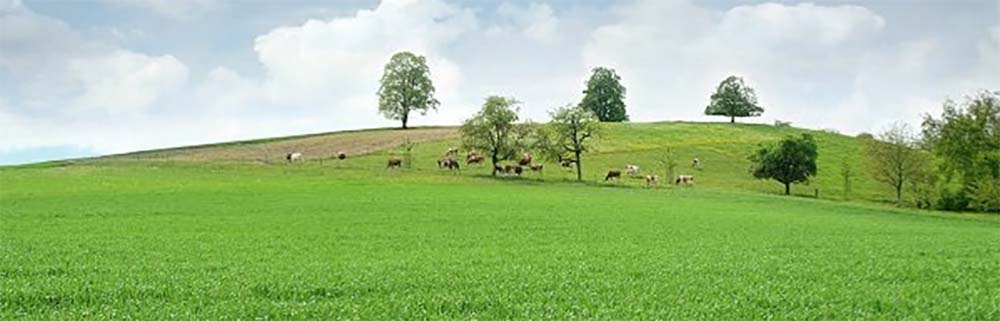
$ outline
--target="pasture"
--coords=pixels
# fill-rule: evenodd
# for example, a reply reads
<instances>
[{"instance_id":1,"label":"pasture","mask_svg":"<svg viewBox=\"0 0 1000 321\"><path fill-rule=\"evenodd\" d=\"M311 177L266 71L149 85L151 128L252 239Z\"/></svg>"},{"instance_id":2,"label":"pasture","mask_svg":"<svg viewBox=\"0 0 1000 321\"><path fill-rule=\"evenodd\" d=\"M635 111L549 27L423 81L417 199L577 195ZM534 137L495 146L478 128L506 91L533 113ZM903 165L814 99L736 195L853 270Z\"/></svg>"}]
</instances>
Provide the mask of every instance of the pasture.
<instances>
[{"instance_id":1,"label":"pasture","mask_svg":"<svg viewBox=\"0 0 1000 321\"><path fill-rule=\"evenodd\" d=\"M756 142L779 138L787 129L742 125L726 131L714 124L625 124L611 129L585 168L588 183L576 184L553 163L542 175L530 173L521 178L489 179L487 167L463 167L461 174L438 169L433 160L456 141L448 136L416 145L412 168L385 171L385 158L398 152L388 148L338 161L305 154L306 162L294 164L250 160L198 161L190 159L159 160L122 157L0 168L0 320L383 320L388 319L499 320L518 319L573 320L646 319L705 320L760 319L791 320L999 320L1000 311L1000 217L894 209L876 203L770 195L777 185L748 179L743 158ZM609 184L595 182L604 170L632 161L653 171L652 157L667 148L706 159L697 186L644 188L637 178ZM853 138L819 132L821 169L831 170L851 153L826 153L823 148L846 150L858 147ZM885 192L861 177L854 187L864 199L879 200ZM836 177L820 177L810 187L836 190Z\"/></svg>"}]
</instances>

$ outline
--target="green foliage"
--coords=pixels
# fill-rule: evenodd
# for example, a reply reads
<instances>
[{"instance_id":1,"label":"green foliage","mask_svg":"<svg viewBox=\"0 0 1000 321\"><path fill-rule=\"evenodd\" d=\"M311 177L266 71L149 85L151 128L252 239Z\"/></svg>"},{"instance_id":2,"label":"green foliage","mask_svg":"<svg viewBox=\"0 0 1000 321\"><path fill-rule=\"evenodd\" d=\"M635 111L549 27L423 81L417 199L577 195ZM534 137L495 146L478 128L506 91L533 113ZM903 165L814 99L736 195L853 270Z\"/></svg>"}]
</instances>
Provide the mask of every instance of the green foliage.
<instances>
[{"instance_id":1,"label":"green foliage","mask_svg":"<svg viewBox=\"0 0 1000 321\"><path fill-rule=\"evenodd\" d=\"M808 134L803 134L799 137L787 137L774 146L762 146L753 154L749 158L752 163L751 172L754 177L760 179L773 179L785 185L785 195L790 195L790 184L809 181L809 177L817 175L816 159L818 155L817 146L812 136Z\"/></svg>"},{"instance_id":2,"label":"green foliage","mask_svg":"<svg viewBox=\"0 0 1000 321\"><path fill-rule=\"evenodd\" d=\"M588 141L600 133L601 126L600 121L593 113L581 107L566 106L550 112L552 120L546 125L544 150L549 150L544 154L553 155L558 153L560 157L565 153L570 153L574 158L576 167L577 181L582 180L582 162L581 155L589 150L590 145Z\"/></svg>"},{"instance_id":3,"label":"green foliage","mask_svg":"<svg viewBox=\"0 0 1000 321\"><path fill-rule=\"evenodd\" d=\"M672 180L676 175L676 169L679 164L677 160L677 154L673 148L667 147L665 151L661 156L659 161L660 165L664 170L665 175L664 178L667 181Z\"/></svg>"},{"instance_id":4,"label":"green foliage","mask_svg":"<svg viewBox=\"0 0 1000 321\"><path fill-rule=\"evenodd\" d=\"M917 149L917 140L910 127L903 123L895 123L879 135L879 139L869 139L865 141L865 149L866 163L869 171L875 180L890 186L895 192L897 205L903 205L903 191L905 186L926 171L926 167L930 159L921 151Z\"/></svg>"},{"instance_id":5,"label":"green foliage","mask_svg":"<svg viewBox=\"0 0 1000 321\"><path fill-rule=\"evenodd\" d=\"M970 207L976 210L984 212L1000 212L1000 179L987 177L977 180L972 186L970 197Z\"/></svg>"},{"instance_id":6,"label":"green foliage","mask_svg":"<svg viewBox=\"0 0 1000 321\"><path fill-rule=\"evenodd\" d=\"M463 145L466 149L484 151L491 158L491 162L494 167L501 161L512 159L521 151L525 150L528 145L528 139L532 128L530 124L519 124L516 106L520 103L513 98L496 96L490 96L486 100L481 110L463 123L459 130ZM494 170L493 175L497 175Z\"/></svg>"},{"instance_id":7,"label":"green foliage","mask_svg":"<svg viewBox=\"0 0 1000 321\"><path fill-rule=\"evenodd\" d=\"M841 162L841 169L840 173L843 180L843 199L850 199L851 185L851 180L854 174L854 172L850 164L846 158Z\"/></svg>"},{"instance_id":8,"label":"green foliage","mask_svg":"<svg viewBox=\"0 0 1000 321\"><path fill-rule=\"evenodd\" d=\"M710 97L710 102L704 111L705 115L723 116L727 116L731 118L731 123L734 123L736 117L753 117L760 116L765 110L758 103L754 89L744 83L744 81L741 77L729 76L719 84L715 92Z\"/></svg>"},{"instance_id":9,"label":"green foliage","mask_svg":"<svg viewBox=\"0 0 1000 321\"><path fill-rule=\"evenodd\" d=\"M430 71L426 63L425 57L415 55L409 52L400 52L393 55L384 68L384 73L380 81L380 87L378 91L379 101L379 110L382 115L389 119L402 121L402 129L406 128L411 112L418 112L424 115L431 109L436 109L440 103L434 97L435 89L430 77Z\"/></svg>"},{"instance_id":10,"label":"green foliage","mask_svg":"<svg viewBox=\"0 0 1000 321\"><path fill-rule=\"evenodd\" d=\"M626 90L624 86L620 83L621 77L616 74L615 70L603 67L598 67L593 69L593 73L586 83L585 95L580 105L584 109L592 112L601 122L620 122L629 120L625 107L626 108L624 101Z\"/></svg>"},{"instance_id":11,"label":"green foliage","mask_svg":"<svg viewBox=\"0 0 1000 321\"><path fill-rule=\"evenodd\" d=\"M944 172L959 174L966 184L971 184L981 177L1000 178L1000 93L981 92L971 97L961 106L952 101L946 101L940 119L926 115L923 124L923 131L926 146L934 151L937 156L947 160L942 163Z\"/></svg>"}]
</instances>

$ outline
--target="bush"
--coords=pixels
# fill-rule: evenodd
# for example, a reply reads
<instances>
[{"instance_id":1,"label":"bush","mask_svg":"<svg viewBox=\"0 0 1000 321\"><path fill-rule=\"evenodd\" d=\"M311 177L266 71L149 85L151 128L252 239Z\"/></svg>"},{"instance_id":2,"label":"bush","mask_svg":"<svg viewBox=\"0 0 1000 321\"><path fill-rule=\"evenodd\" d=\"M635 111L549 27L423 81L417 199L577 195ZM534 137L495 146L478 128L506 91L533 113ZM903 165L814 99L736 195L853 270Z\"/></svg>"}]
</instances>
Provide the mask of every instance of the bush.
<instances>
[{"instance_id":1,"label":"bush","mask_svg":"<svg viewBox=\"0 0 1000 321\"><path fill-rule=\"evenodd\" d=\"M857 134L856 138L861 139L874 139L874 136L870 133L864 132Z\"/></svg>"},{"instance_id":2,"label":"bush","mask_svg":"<svg viewBox=\"0 0 1000 321\"><path fill-rule=\"evenodd\" d=\"M949 188L942 188L940 191L940 195L936 205L937 209L949 211L960 211L967 210L969 207L970 200L965 190L960 188L953 191Z\"/></svg>"},{"instance_id":3,"label":"bush","mask_svg":"<svg viewBox=\"0 0 1000 321\"><path fill-rule=\"evenodd\" d=\"M774 123L774 127L781 128L790 128L791 126L791 122L782 121L778 120L775 120Z\"/></svg>"},{"instance_id":4,"label":"bush","mask_svg":"<svg viewBox=\"0 0 1000 321\"><path fill-rule=\"evenodd\" d=\"M992 178L983 178L972 185L970 195L970 207L979 211L988 212L1000 212L1000 179Z\"/></svg>"}]
</instances>

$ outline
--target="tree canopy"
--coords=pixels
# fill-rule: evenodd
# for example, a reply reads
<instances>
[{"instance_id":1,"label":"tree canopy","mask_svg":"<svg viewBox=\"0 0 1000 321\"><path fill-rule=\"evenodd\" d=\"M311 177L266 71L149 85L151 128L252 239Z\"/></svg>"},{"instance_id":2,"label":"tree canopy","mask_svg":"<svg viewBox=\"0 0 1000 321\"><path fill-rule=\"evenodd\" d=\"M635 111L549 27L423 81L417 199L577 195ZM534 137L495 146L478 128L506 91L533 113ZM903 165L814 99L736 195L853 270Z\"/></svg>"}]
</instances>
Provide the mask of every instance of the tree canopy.
<instances>
[{"instance_id":1,"label":"tree canopy","mask_svg":"<svg viewBox=\"0 0 1000 321\"><path fill-rule=\"evenodd\" d=\"M626 90L620 81L620 76L616 74L615 70L603 67L598 67L593 69L593 73L586 83L585 95L580 104L582 108L591 112L602 122L621 122L629 119L625 109L625 105L624 101Z\"/></svg>"},{"instance_id":2,"label":"tree canopy","mask_svg":"<svg viewBox=\"0 0 1000 321\"><path fill-rule=\"evenodd\" d=\"M809 178L817 174L816 160L817 156L817 146L811 135L803 134L799 137L786 137L775 145L763 145L754 153L750 155L749 159L752 163L751 171L754 177L760 179L773 179L785 185L785 195L790 195L790 187L791 183L808 182Z\"/></svg>"},{"instance_id":3,"label":"tree canopy","mask_svg":"<svg viewBox=\"0 0 1000 321\"><path fill-rule=\"evenodd\" d=\"M577 180L582 180L582 173L581 154L587 151L590 145L587 140L599 135L601 127L599 119L593 113L578 106L565 106L550 112L552 119L540 133L543 138L539 139L541 148L549 158L559 158L554 160L560 160L565 153L570 153L573 157L576 166Z\"/></svg>"},{"instance_id":4,"label":"tree canopy","mask_svg":"<svg viewBox=\"0 0 1000 321\"><path fill-rule=\"evenodd\" d=\"M430 71L426 63L425 57L408 52L400 52L393 55L384 68L384 73L380 81L380 87L378 91L379 101L379 110L382 115L389 119L402 121L402 129L406 129L411 112L418 112L422 115L426 114L428 110L432 109L436 110L440 102L434 98L435 89L430 77Z\"/></svg>"},{"instance_id":5,"label":"tree canopy","mask_svg":"<svg viewBox=\"0 0 1000 321\"><path fill-rule=\"evenodd\" d=\"M495 168L500 161L514 158L518 153L526 148L526 140L530 130L530 125L517 123L518 119L517 110L518 101L510 97L490 96L486 100L481 109L473 116L465 121L459 130L462 137L463 146L471 150L481 150L489 155ZM494 170L493 175L497 174Z\"/></svg>"},{"instance_id":6,"label":"tree canopy","mask_svg":"<svg viewBox=\"0 0 1000 321\"><path fill-rule=\"evenodd\" d=\"M754 117L759 116L765 111L762 107L758 105L756 94L753 88L745 84L741 77L729 76L719 84L715 92L710 97L710 102L705 111L705 115L722 116L727 116L731 118L731 123L734 123L736 117Z\"/></svg>"}]
</instances>

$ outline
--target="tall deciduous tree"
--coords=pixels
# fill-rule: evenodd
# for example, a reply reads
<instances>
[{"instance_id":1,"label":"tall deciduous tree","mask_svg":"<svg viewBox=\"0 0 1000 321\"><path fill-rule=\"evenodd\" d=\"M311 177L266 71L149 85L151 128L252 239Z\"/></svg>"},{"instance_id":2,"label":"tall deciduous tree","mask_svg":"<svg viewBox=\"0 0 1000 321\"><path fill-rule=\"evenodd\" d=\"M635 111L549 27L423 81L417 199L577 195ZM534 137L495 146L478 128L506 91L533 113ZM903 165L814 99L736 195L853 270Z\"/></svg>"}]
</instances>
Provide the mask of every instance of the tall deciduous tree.
<instances>
[{"instance_id":1,"label":"tall deciduous tree","mask_svg":"<svg viewBox=\"0 0 1000 321\"><path fill-rule=\"evenodd\" d=\"M530 131L530 124L517 124L518 118L516 105L519 103L514 98L495 96L491 96L486 99L481 110L472 117L466 120L460 128L463 143L464 147L473 150L481 150L488 153L495 169L500 161L512 159L522 150L526 149L526 141ZM494 170L493 175L498 174Z\"/></svg>"},{"instance_id":2,"label":"tall deciduous tree","mask_svg":"<svg viewBox=\"0 0 1000 321\"><path fill-rule=\"evenodd\" d=\"M546 126L544 131L546 138L539 140L544 142L543 149L550 151L544 154L562 156L565 152L573 155L576 167L577 181L582 180L582 164L581 155L589 149L588 140L600 134L600 120L591 112L578 106L567 106L554 110L551 114L552 119Z\"/></svg>"},{"instance_id":3,"label":"tall deciduous tree","mask_svg":"<svg viewBox=\"0 0 1000 321\"><path fill-rule=\"evenodd\" d=\"M754 117L759 116L765 111L758 103L755 91L750 86L746 85L741 77L729 76L719 84L715 92L710 97L710 102L705 111L705 115L726 116L731 117L731 123L734 123L736 117Z\"/></svg>"},{"instance_id":4,"label":"tall deciduous tree","mask_svg":"<svg viewBox=\"0 0 1000 321\"><path fill-rule=\"evenodd\" d=\"M409 117L412 112L418 112L422 115L426 114L428 110L432 109L436 110L440 102L434 98L435 89L430 77L430 71L426 63L425 57L408 52L400 52L393 55L384 68L384 73L380 81L381 85L378 91L380 113L389 119L401 121L403 130L407 128Z\"/></svg>"},{"instance_id":5,"label":"tall deciduous tree","mask_svg":"<svg viewBox=\"0 0 1000 321\"><path fill-rule=\"evenodd\" d=\"M816 144L811 135L805 134L799 137L787 137L774 146L763 146L748 158L752 163L751 172L754 177L760 179L773 179L785 185L785 195L790 195L790 184L801 182L807 182L809 178L817 174L816 160L818 153Z\"/></svg>"},{"instance_id":6,"label":"tall deciduous tree","mask_svg":"<svg viewBox=\"0 0 1000 321\"><path fill-rule=\"evenodd\" d=\"M901 123L895 123L878 135L878 139L866 139L864 147L869 171L875 180L890 186L895 192L897 205L902 205L904 188L912 180L921 174L928 161L924 155L916 147L917 140L913 132L908 125Z\"/></svg>"},{"instance_id":7,"label":"tall deciduous tree","mask_svg":"<svg viewBox=\"0 0 1000 321\"><path fill-rule=\"evenodd\" d=\"M585 95L580 104L582 108L591 112L602 122L619 122L628 120L624 101L626 90L622 84L620 76L616 74L615 70L603 67L598 67L593 69L593 73L586 83Z\"/></svg>"}]
</instances>

